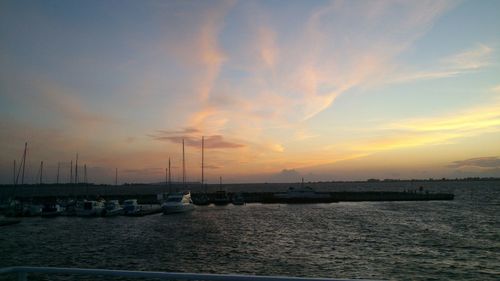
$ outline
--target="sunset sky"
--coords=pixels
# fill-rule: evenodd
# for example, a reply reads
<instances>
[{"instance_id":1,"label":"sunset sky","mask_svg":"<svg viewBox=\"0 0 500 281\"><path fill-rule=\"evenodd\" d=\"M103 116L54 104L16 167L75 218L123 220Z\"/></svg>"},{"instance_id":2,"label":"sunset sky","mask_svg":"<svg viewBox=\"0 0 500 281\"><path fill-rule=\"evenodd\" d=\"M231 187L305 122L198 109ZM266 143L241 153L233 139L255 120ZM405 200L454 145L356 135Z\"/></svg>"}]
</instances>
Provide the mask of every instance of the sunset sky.
<instances>
[{"instance_id":1,"label":"sunset sky","mask_svg":"<svg viewBox=\"0 0 500 281\"><path fill-rule=\"evenodd\" d=\"M182 139L186 142L187 180L199 182L201 175L201 137L205 136L205 172L209 182L217 182L220 175L227 182L298 182L303 175L308 180L362 180L370 178L428 178L482 176L500 176L500 1L115 1L0 1L0 183L12 183L13 160L20 161L26 140L29 147L27 181L34 182L40 162L44 160L46 181L55 181L58 162L61 166L61 181L68 181L70 161L79 153L79 164L86 164L91 182L112 184L117 167L120 182L155 182L163 180L169 157L172 161L172 177L176 180L181 177Z\"/></svg>"}]
</instances>

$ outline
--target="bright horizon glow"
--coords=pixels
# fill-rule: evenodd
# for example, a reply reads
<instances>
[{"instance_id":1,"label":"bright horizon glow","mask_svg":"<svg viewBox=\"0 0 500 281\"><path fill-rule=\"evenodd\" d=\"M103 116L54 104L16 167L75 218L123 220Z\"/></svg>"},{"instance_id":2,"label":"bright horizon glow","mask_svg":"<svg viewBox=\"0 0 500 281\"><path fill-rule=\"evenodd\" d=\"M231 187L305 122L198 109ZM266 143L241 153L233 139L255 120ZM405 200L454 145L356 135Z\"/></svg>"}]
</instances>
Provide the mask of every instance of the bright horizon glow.
<instances>
[{"instance_id":1,"label":"bright horizon glow","mask_svg":"<svg viewBox=\"0 0 500 281\"><path fill-rule=\"evenodd\" d=\"M79 163L86 164L90 182L114 183L115 167L119 170L120 182L158 182L163 180L170 156L174 181L181 178L182 138L186 141L187 180L201 180L201 137L205 136L205 173L207 181L214 184L221 175L225 182L298 182L302 176L308 181L345 180L364 180L370 178L411 178L500 177L500 112L499 19L500 1L122 1L118 3L110 1L1 1L0 7L0 184L12 183L13 160L20 161L25 140L29 143L27 182L35 183L40 161L44 161L45 182L54 182L58 163L61 167L61 181L66 182L69 176L69 163L79 154Z\"/></svg>"}]
</instances>

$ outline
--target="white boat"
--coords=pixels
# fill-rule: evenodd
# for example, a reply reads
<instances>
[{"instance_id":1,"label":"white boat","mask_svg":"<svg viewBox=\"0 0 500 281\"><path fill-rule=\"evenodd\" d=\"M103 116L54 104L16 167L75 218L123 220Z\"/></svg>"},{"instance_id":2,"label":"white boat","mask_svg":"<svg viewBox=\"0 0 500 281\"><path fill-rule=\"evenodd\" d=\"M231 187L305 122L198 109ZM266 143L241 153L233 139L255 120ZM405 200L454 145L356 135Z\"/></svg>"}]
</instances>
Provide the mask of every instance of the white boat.
<instances>
[{"instance_id":1,"label":"white boat","mask_svg":"<svg viewBox=\"0 0 500 281\"><path fill-rule=\"evenodd\" d=\"M23 205L23 216L31 217L33 216L37 216L41 215L42 209L41 205L35 204L27 204Z\"/></svg>"},{"instance_id":2,"label":"white boat","mask_svg":"<svg viewBox=\"0 0 500 281\"><path fill-rule=\"evenodd\" d=\"M41 212L41 216L44 217L54 217L59 215L62 213L63 209L59 204L55 203L47 203L43 205Z\"/></svg>"},{"instance_id":3,"label":"white boat","mask_svg":"<svg viewBox=\"0 0 500 281\"><path fill-rule=\"evenodd\" d=\"M194 205L191 199L191 195L190 192L176 192L178 193L174 193L168 194L168 195L165 201L162 205L162 209L164 214L179 213L186 212L194 210Z\"/></svg>"},{"instance_id":4,"label":"white boat","mask_svg":"<svg viewBox=\"0 0 500 281\"><path fill-rule=\"evenodd\" d=\"M304 186L304 182L302 179L302 183L299 188L291 187L288 188L287 192L275 193L274 196L275 199L281 200L287 203L301 203L318 202L330 200L331 198L330 194L317 192L309 186Z\"/></svg>"},{"instance_id":5,"label":"white boat","mask_svg":"<svg viewBox=\"0 0 500 281\"><path fill-rule=\"evenodd\" d=\"M131 215L138 214L142 209L142 207L138 204L137 199L128 199L123 202L123 213L126 215Z\"/></svg>"},{"instance_id":6,"label":"white boat","mask_svg":"<svg viewBox=\"0 0 500 281\"><path fill-rule=\"evenodd\" d=\"M5 216L12 217L22 217L24 212L24 207L22 203L20 201L16 200L11 200L7 205L4 212L5 214Z\"/></svg>"},{"instance_id":7,"label":"white boat","mask_svg":"<svg viewBox=\"0 0 500 281\"><path fill-rule=\"evenodd\" d=\"M72 199L68 199L70 200L61 201L60 204L63 210L61 213L61 216L76 216L76 213L77 205L81 203Z\"/></svg>"},{"instance_id":8,"label":"white boat","mask_svg":"<svg viewBox=\"0 0 500 281\"><path fill-rule=\"evenodd\" d=\"M110 200L105 203L105 208L103 212L103 216L107 216L105 217L120 215L124 213L124 210L120 205L118 200Z\"/></svg>"},{"instance_id":9,"label":"white boat","mask_svg":"<svg viewBox=\"0 0 500 281\"><path fill-rule=\"evenodd\" d=\"M103 213L105 209L105 206L104 201L103 201L86 200L82 202L78 202L81 204L77 204L76 211L76 215L79 216L89 217L90 216L102 216Z\"/></svg>"}]
</instances>

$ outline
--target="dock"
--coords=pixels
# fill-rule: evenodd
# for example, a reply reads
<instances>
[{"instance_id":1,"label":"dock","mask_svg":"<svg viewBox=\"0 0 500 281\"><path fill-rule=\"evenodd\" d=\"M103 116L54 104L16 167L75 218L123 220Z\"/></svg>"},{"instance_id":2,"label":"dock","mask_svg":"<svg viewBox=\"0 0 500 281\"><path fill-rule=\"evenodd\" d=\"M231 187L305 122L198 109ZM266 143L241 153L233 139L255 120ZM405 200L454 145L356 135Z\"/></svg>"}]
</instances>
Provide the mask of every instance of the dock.
<instances>
[{"instance_id":1,"label":"dock","mask_svg":"<svg viewBox=\"0 0 500 281\"><path fill-rule=\"evenodd\" d=\"M377 201L421 201L444 200L454 200L454 193L435 191L431 188L420 189L415 186L427 186L425 182L418 183L404 182L392 182L375 184L367 182L361 183L354 182L350 183L306 183L323 196L319 198L288 200L274 196L278 193L285 191L291 184L273 184L269 183L255 184L226 184L224 188L230 198L237 194L242 197L245 203L281 204L294 203L323 203ZM106 200L118 200L122 202L127 199L137 199L141 205L159 204L157 195L186 189L186 187L179 185L170 186L157 184L139 184L114 186L110 185L62 184L45 184L43 185L31 185L15 186L3 185L0 191L1 199L14 198L21 201L30 201L34 203L54 202L58 199L63 200L72 199L77 200L102 198ZM191 191L193 201L196 205L199 198L208 197L209 203L213 203L216 193L219 189L219 185L208 185L208 192L197 183L187 185L187 190ZM145 214L162 211L161 210L148 210ZM461 184L459 182L447 182L451 185ZM347 191L354 188L363 189L358 191Z\"/></svg>"}]
</instances>

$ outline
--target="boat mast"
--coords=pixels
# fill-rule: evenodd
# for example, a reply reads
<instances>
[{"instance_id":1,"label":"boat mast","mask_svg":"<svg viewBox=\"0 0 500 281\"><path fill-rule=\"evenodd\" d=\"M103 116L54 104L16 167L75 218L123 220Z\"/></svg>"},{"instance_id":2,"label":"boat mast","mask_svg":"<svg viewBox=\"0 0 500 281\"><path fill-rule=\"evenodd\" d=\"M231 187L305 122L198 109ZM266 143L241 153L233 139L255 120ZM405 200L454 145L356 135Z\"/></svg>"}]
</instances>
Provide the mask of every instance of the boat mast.
<instances>
[{"instance_id":1,"label":"boat mast","mask_svg":"<svg viewBox=\"0 0 500 281\"><path fill-rule=\"evenodd\" d=\"M222 178L220 175L219 182L219 188L221 192L222 190Z\"/></svg>"},{"instance_id":2,"label":"boat mast","mask_svg":"<svg viewBox=\"0 0 500 281\"><path fill-rule=\"evenodd\" d=\"M201 173L201 179L202 189L204 186L204 136L202 136L202 156Z\"/></svg>"},{"instance_id":3,"label":"boat mast","mask_svg":"<svg viewBox=\"0 0 500 281\"><path fill-rule=\"evenodd\" d=\"M60 170L60 162L58 162L57 171L56 184L59 184L59 180Z\"/></svg>"},{"instance_id":4,"label":"boat mast","mask_svg":"<svg viewBox=\"0 0 500 281\"><path fill-rule=\"evenodd\" d=\"M186 176L185 172L186 174L185 165L185 151L184 138L182 141L182 149L183 159L182 157L183 161L183 179L182 177L184 187L186 187Z\"/></svg>"},{"instance_id":5,"label":"boat mast","mask_svg":"<svg viewBox=\"0 0 500 281\"><path fill-rule=\"evenodd\" d=\"M40 168L40 175L39 184L42 185L43 181L43 161L41 161Z\"/></svg>"},{"instance_id":6,"label":"boat mast","mask_svg":"<svg viewBox=\"0 0 500 281\"><path fill-rule=\"evenodd\" d=\"M78 152L76 155L75 171L75 184L78 184L79 179L78 176Z\"/></svg>"},{"instance_id":7,"label":"boat mast","mask_svg":"<svg viewBox=\"0 0 500 281\"><path fill-rule=\"evenodd\" d=\"M16 160L14 160L13 165L13 185L16 185Z\"/></svg>"},{"instance_id":8,"label":"boat mast","mask_svg":"<svg viewBox=\"0 0 500 281\"><path fill-rule=\"evenodd\" d=\"M117 184L118 180L118 171L116 167L115 170L115 186L119 185Z\"/></svg>"},{"instance_id":9,"label":"boat mast","mask_svg":"<svg viewBox=\"0 0 500 281\"><path fill-rule=\"evenodd\" d=\"M21 181L21 185L25 184L24 183L25 166L27 150L27 142L25 142L25 146L23 154L22 162L20 168L19 166L20 172L19 170L16 179L16 184L18 183L19 175L22 169Z\"/></svg>"},{"instance_id":10,"label":"boat mast","mask_svg":"<svg viewBox=\"0 0 500 281\"><path fill-rule=\"evenodd\" d=\"M169 193L173 192L171 190L171 161L169 156L168 165L168 179Z\"/></svg>"},{"instance_id":11,"label":"boat mast","mask_svg":"<svg viewBox=\"0 0 500 281\"><path fill-rule=\"evenodd\" d=\"M87 178L87 173L86 164L84 164L84 185L85 183L87 198L89 195L89 188Z\"/></svg>"},{"instance_id":12,"label":"boat mast","mask_svg":"<svg viewBox=\"0 0 500 281\"><path fill-rule=\"evenodd\" d=\"M86 164L84 164L84 183L87 183L87 173Z\"/></svg>"},{"instance_id":13,"label":"boat mast","mask_svg":"<svg viewBox=\"0 0 500 281\"><path fill-rule=\"evenodd\" d=\"M73 162L71 159L70 168L70 185L73 181Z\"/></svg>"}]
</instances>

